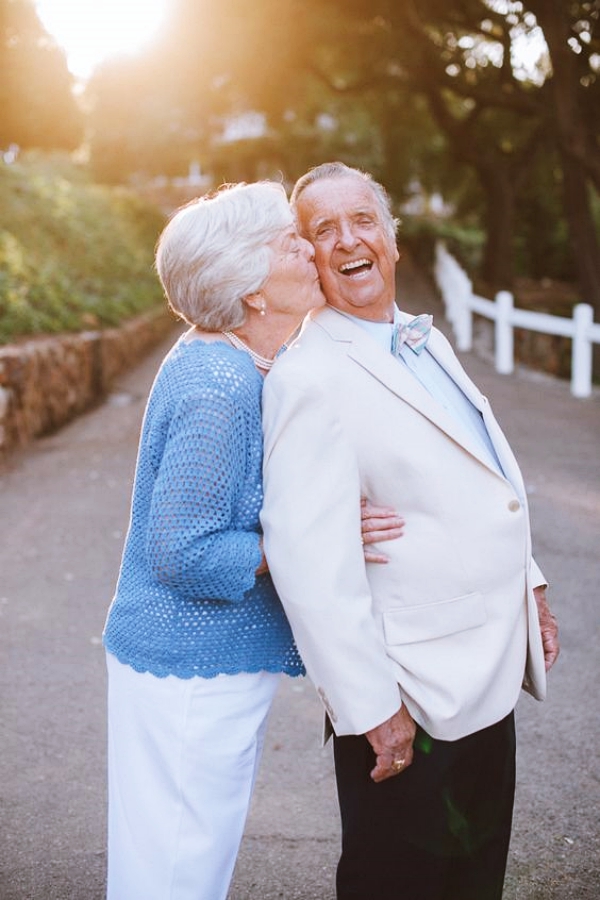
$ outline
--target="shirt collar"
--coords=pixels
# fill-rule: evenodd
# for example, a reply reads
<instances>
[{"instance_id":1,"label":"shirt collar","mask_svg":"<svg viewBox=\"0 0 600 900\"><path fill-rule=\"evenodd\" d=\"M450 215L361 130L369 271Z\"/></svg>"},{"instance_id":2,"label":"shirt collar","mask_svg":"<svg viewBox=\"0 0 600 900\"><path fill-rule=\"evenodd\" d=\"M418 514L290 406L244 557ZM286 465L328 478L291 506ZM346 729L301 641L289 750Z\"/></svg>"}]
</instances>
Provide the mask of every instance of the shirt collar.
<instances>
[{"instance_id":1,"label":"shirt collar","mask_svg":"<svg viewBox=\"0 0 600 900\"><path fill-rule=\"evenodd\" d=\"M400 321L400 313L397 307L395 307L394 314L394 322L392 323L371 321L343 312L338 309L337 311L363 328L388 353L391 349L391 345L393 329L394 324Z\"/></svg>"}]
</instances>

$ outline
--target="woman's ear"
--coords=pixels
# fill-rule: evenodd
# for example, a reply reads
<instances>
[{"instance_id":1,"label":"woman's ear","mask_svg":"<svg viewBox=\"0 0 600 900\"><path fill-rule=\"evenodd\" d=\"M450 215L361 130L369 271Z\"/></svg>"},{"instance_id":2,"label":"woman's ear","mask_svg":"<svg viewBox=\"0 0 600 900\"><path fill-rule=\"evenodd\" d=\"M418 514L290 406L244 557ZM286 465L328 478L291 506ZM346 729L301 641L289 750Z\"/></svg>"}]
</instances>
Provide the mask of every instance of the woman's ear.
<instances>
[{"instance_id":1,"label":"woman's ear","mask_svg":"<svg viewBox=\"0 0 600 900\"><path fill-rule=\"evenodd\" d=\"M261 291L246 295L243 299L243 302L251 309L257 312L263 317L266 313L266 301Z\"/></svg>"}]
</instances>

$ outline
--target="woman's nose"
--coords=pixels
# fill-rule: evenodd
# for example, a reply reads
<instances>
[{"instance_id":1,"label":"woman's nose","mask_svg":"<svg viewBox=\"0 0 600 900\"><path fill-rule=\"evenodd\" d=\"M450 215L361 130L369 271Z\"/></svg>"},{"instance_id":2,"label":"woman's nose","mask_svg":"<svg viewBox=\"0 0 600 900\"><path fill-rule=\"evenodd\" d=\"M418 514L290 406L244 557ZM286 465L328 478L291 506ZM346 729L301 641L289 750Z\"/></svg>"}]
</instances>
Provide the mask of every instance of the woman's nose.
<instances>
[{"instance_id":1,"label":"woman's nose","mask_svg":"<svg viewBox=\"0 0 600 900\"><path fill-rule=\"evenodd\" d=\"M314 247L311 242L303 238L302 237L303 247L304 251L307 257L310 261L314 261L315 255Z\"/></svg>"}]
</instances>

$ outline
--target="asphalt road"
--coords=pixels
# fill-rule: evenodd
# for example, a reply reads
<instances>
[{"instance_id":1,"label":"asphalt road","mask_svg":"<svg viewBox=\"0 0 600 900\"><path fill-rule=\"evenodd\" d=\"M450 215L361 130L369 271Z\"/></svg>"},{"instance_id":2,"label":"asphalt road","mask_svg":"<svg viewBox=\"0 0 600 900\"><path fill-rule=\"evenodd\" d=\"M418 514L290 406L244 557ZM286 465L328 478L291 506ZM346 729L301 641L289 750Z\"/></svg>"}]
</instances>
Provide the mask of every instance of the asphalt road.
<instances>
[{"instance_id":1,"label":"asphalt road","mask_svg":"<svg viewBox=\"0 0 600 900\"><path fill-rule=\"evenodd\" d=\"M134 371L122 378L105 404L10 460L0 479L0 900L102 900L104 888L105 850L105 670L100 635L116 577L125 530L139 426L149 385L167 345L162 346ZM542 705L524 696L518 707L518 781L516 815L504 900L597 900L600 896L600 619L600 394L588 400L571 399L567 385L524 372L502 377L472 353L462 361L490 399L521 461L531 501L536 556L552 585L550 598L561 624L562 654L551 676L549 699ZM330 748L320 746L321 710L308 681L285 680L273 710L263 765L229 900L333 900L339 833Z\"/></svg>"}]
</instances>

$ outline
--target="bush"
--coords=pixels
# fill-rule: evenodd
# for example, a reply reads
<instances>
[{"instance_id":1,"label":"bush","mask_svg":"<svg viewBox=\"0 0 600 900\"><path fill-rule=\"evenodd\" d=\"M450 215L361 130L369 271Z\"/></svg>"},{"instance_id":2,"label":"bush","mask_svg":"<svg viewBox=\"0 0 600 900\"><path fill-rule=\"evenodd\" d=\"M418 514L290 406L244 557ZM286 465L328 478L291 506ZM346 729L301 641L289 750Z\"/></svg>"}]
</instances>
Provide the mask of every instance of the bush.
<instances>
[{"instance_id":1,"label":"bush","mask_svg":"<svg viewBox=\"0 0 600 900\"><path fill-rule=\"evenodd\" d=\"M443 240L448 250L467 272L473 273L480 267L485 238L484 234L480 228L458 224L453 220L400 215L401 223L398 236L399 244L405 246L410 252L413 259L426 271L432 273L435 261L435 247L438 240Z\"/></svg>"},{"instance_id":2,"label":"bush","mask_svg":"<svg viewBox=\"0 0 600 900\"><path fill-rule=\"evenodd\" d=\"M164 302L159 282L153 268L153 249L164 222L163 215L127 190L94 185L79 168L62 158L32 156L10 166L0 166L0 344L23 336L84 330L116 325L151 307Z\"/></svg>"}]
</instances>

